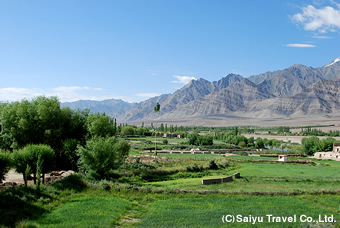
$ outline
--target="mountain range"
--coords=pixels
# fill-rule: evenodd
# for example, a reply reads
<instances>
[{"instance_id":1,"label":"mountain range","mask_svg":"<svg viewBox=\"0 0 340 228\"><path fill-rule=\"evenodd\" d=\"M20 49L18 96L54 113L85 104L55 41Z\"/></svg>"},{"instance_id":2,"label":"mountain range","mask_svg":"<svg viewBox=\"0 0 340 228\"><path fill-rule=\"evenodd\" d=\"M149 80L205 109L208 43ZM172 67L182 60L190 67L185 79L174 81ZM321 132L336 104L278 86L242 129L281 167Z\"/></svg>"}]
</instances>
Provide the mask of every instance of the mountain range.
<instances>
[{"instance_id":1,"label":"mountain range","mask_svg":"<svg viewBox=\"0 0 340 228\"><path fill-rule=\"evenodd\" d=\"M73 109L78 108L82 109L88 108L93 112L103 112L114 117L120 122L148 122L156 121L181 122L191 120L195 120L191 125L198 125L206 119L217 120L216 125L224 118L242 118L263 119L280 118L287 119L312 117L333 118L340 110L340 57L325 66L316 68L296 64L286 69L252 76L247 78L234 74L230 74L217 81L210 82L202 78L192 81L172 94L164 94L139 103L130 103L114 99L99 101L84 100L72 102L62 103L63 107L68 106ZM154 113L154 107L159 102L161 106L160 112Z\"/></svg>"}]
</instances>

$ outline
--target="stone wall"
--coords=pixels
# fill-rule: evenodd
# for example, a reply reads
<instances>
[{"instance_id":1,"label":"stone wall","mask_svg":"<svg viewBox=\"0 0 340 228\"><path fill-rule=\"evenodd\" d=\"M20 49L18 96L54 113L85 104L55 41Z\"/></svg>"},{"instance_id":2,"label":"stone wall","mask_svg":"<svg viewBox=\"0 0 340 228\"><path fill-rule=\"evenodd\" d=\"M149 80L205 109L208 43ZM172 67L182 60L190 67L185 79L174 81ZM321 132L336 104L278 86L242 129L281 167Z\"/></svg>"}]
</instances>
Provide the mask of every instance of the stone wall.
<instances>
[{"instance_id":1,"label":"stone wall","mask_svg":"<svg viewBox=\"0 0 340 228\"><path fill-rule=\"evenodd\" d=\"M234 178L241 178L240 173L239 171L238 173L236 173L234 174Z\"/></svg>"},{"instance_id":2,"label":"stone wall","mask_svg":"<svg viewBox=\"0 0 340 228\"><path fill-rule=\"evenodd\" d=\"M214 184L229 182L233 181L233 176L236 180L236 178L241 178L241 177L239 172L234 174L233 175L221 178L206 179L202 179L202 183L203 185Z\"/></svg>"}]
</instances>

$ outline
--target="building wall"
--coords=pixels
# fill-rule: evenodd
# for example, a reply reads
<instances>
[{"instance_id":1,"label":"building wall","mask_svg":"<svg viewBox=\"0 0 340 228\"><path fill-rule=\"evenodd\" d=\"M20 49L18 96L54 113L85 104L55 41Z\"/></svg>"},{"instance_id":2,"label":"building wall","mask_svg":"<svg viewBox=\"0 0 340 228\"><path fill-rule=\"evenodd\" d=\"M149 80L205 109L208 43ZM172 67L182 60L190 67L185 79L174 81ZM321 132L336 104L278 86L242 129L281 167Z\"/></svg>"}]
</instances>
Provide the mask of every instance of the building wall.
<instances>
[{"instance_id":1,"label":"building wall","mask_svg":"<svg viewBox=\"0 0 340 228\"><path fill-rule=\"evenodd\" d=\"M340 161L340 153L336 152L337 153L331 152L317 152L314 154L314 158L321 159L329 159L333 160Z\"/></svg>"}]
</instances>

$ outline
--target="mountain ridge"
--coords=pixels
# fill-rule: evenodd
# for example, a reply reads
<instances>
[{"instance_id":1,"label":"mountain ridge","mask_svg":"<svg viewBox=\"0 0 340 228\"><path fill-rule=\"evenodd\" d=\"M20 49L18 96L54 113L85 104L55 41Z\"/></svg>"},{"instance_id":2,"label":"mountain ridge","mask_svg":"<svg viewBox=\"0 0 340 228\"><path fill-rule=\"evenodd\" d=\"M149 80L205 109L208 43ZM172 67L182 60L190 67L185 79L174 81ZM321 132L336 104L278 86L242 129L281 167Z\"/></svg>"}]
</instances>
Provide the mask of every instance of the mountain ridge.
<instances>
[{"instance_id":1,"label":"mountain ridge","mask_svg":"<svg viewBox=\"0 0 340 228\"><path fill-rule=\"evenodd\" d=\"M92 112L104 112L109 115L114 116L117 120L122 122L156 120L177 119L195 117L201 117L221 115L231 115L234 113L242 113L246 116L252 116L260 118L269 118L273 116L291 117L298 116L306 116L311 114L323 116L330 115L340 109L339 97L340 79L340 58L338 58L326 65L318 68L309 67L299 64L295 64L285 69L252 76L245 78L240 75L230 74L217 81L210 82L202 78L193 80L178 90L171 94L165 94L137 103L130 103L113 99L98 102L92 101L87 103L82 101L63 103L62 106L69 106L72 108L90 108ZM159 113L154 113L153 108L158 101L161 105L161 109Z\"/></svg>"}]
</instances>

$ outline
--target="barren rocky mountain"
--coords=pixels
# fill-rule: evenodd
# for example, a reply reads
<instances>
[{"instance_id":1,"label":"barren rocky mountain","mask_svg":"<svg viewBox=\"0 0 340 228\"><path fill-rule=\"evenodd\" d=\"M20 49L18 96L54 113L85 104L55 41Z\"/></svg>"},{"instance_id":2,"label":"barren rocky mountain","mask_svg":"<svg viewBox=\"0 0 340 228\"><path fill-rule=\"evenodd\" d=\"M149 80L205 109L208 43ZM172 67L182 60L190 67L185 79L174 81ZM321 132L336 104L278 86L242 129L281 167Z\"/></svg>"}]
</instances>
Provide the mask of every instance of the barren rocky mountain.
<instances>
[{"instance_id":1,"label":"barren rocky mountain","mask_svg":"<svg viewBox=\"0 0 340 228\"><path fill-rule=\"evenodd\" d=\"M63 107L69 107L72 109L77 109L77 108L82 110L85 109L90 109L91 112L96 113L106 113L107 115L114 116L118 116L122 115L130 108L134 105L130 103L115 99L110 99L101 101L85 100L81 100L73 102L65 102L60 105Z\"/></svg>"},{"instance_id":2,"label":"barren rocky mountain","mask_svg":"<svg viewBox=\"0 0 340 228\"><path fill-rule=\"evenodd\" d=\"M266 73L245 78L239 75L231 74L217 81L211 82L204 79L193 80L185 86L172 94L167 94L152 98L142 102L133 104L115 100L114 99L100 102L90 101L87 102L83 101L64 103L63 107L68 105L72 108L90 108L92 112L104 112L115 117L119 121L123 122L136 121L151 121L156 119L169 121L173 121L194 118L196 122L201 119L217 117L229 116L260 118L271 118L275 117L294 118L306 116L317 116L331 118L332 115L340 111L340 90L340 58L339 58L322 67L314 68L296 64L286 69ZM158 101L161 105L161 109L159 113L154 113L153 108Z\"/></svg>"}]
</instances>

